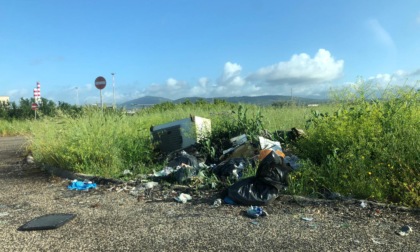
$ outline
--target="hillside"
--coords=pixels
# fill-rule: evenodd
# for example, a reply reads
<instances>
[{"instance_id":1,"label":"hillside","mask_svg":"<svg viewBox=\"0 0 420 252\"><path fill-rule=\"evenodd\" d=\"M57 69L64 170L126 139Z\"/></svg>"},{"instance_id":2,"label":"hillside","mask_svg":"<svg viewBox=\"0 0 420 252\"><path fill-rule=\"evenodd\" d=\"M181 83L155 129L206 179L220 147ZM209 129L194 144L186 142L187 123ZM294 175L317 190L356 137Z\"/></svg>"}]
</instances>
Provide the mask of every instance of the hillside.
<instances>
[{"instance_id":1,"label":"hillside","mask_svg":"<svg viewBox=\"0 0 420 252\"><path fill-rule=\"evenodd\" d=\"M202 98L203 97L187 97L174 100L169 99L161 97L147 96L125 102L118 105L127 109L132 109L146 107L165 102L181 103L188 100L194 103L198 100L204 100L211 103L214 99L218 99L233 103L247 103L260 105L264 106L271 105L276 102L284 102L292 100L290 96L272 95L268 95L264 96L250 96L228 97ZM293 97L293 101L300 104L325 103L327 100L313 99L311 98Z\"/></svg>"}]
</instances>

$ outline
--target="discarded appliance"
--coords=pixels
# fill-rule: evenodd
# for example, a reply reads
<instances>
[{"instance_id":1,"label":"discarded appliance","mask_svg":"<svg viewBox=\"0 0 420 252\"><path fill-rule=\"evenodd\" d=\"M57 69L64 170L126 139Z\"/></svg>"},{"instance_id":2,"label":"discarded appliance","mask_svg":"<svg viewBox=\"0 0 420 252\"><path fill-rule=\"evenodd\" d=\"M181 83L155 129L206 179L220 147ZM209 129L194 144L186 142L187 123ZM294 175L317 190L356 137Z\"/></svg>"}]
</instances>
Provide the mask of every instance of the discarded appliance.
<instances>
[{"instance_id":1,"label":"discarded appliance","mask_svg":"<svg viewBox=\"0 0 420 252\"><path fill-rule=\"evenodd\" d=\"M188 118L172 122L151 127L150 130L154 140L157 144L160 151L164 153L169 153L177 150L184 149L193 145L202 139L208 136L211 132L211 121L212 120L196 116L191 116Z\"/></svg>"}]
</instances>

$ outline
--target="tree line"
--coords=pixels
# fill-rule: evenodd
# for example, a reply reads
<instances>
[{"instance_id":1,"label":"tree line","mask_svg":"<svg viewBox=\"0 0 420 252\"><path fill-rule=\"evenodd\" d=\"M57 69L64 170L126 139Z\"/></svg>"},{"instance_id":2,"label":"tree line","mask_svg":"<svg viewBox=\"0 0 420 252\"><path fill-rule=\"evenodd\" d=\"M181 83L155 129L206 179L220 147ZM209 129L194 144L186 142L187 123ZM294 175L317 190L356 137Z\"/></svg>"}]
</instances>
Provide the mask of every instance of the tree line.
<instances>
[{"instance_id":1,"label":"tree line","mask_svg":"<svg viewBox=\"0 0 420 252\"><path fill-rule=\"evenodd\" d=\"M30 119L34 118L35 113L32 109L32 105L34 102L34 98L21 98L18 105L16 102L4 102L0 103L0 119L6 119L10 120L15 119ZM78 106L59 101L58 104L51 100L45 98L41 98L41 102L39 104L36 112L38 117L42 117L46 116L49 117L53 117L64 114L70 116L75 116L81 112L82 108Z\"/></svg>"}]
</instances>

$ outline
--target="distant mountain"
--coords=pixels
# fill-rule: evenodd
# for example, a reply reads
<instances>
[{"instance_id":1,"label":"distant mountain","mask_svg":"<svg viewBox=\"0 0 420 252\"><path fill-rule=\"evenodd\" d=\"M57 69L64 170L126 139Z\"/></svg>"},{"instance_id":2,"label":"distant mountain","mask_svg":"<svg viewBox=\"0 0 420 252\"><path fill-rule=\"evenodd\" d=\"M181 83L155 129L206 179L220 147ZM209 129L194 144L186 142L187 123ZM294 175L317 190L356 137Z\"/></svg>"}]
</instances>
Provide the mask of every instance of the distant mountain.
<instances>
[{"instance_id":1,"label":"distant mountain","mask_svg":"<svg viewBox=\"0 0 420 252\"><path fill-rule=\"evenodd\" d=\"M149 96L146 96L132 100L119 104L120 107L124 107L128 109L140 108L150 106L161 103L166 102L172 102L172 100L165 98L161 97Z\"/></svg>"},{"instance_id":2,"label":"distant mountain","mask_svg":"<svg viewBox=\"0 0 420 252\"><path fill-rule=\"evenodd\" d=\"M172 100L165 98L160 97L148 96L143 97L120 104L119 106L124 107L127 109L132 109L146 107L165 102L181 103L188 100L194 103L198 100L204 100L211 103L214 99L224 100L231 103L247 103L265 106L270 105L276 102L284 102L292 100L290 96L272 95L268 95L264 96L251 96L229 97L218 97L212 98L192 97L188 97ZM297 97L293 97L293 101L301 104L324 103L328 100L322 100L318 99Z\"/></svg>"}]
</instances>

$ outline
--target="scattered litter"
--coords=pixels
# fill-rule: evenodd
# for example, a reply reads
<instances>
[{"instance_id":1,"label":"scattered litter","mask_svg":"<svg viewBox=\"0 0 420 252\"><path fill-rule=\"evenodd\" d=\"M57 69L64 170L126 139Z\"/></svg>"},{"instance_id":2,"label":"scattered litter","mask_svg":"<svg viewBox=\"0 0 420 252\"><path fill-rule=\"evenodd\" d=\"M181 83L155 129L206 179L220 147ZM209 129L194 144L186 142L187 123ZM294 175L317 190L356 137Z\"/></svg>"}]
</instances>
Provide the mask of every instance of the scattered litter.
<instances>
[{"instance_id":1,"label":"scattered litter","mask_svg":"<svg viewBox=\"0 0 420 252\"><path fill-rule=\"evenodd\" d=\"M313 229L317 229L318 226L315 224L308 224L308 228L309 227Z\"/></svg>"},{"instance_id":2,"label":"scattered litter","mask_svg":"<svg viewBox=\"0 0 420 252\"><path fill-rule=\"evenodd\" d=\"M251 221L250 223L254 225L259 225L259 222L257 221Z\"/></svg>"},{"instance_id":3,"label":"scattered litter","mask_svg":"<svg viewBox=\"0 0 420 252\"><path fill-rule=\"evenodd\" d=\"M259 139L260 145L262 150L263 149L267 149L274 150L274 151L278 150L282 152L282 148L280 142L278 141L273 141L260 136Z\"/></svg>"},{"instance_id":4,"label":"scattered litter","mask_svg":"<svg viewBox=\"0 0 420 252\"><path fill-rule=\"evenodd\" d=\"M132 175L132 172L129 170L127 169L123 171L123 175L125 176L128 175Z\"/></svg>"},{"instance_id":5,"label":"scattered litter","mask_svg":"<svg viewBox=\"0 0 420 252\"><path fill-rule=\"evenodd\" d=\"M401 236L405 236L410 235L408 234L412 232L412 228L410 226L406 225L404 226L403 226L399 229L401 230L396 231L397 234Z\"/></svg>"},{"instance_id":6,"label":"scattered litter","mask_svg":"<svg viewBox=\"0 0 420 252\"><path fill-rule=\"evenodd\" d=\"M248 216L252 218L256 218L262 216L267 216L268 214L264 211L262 207L254 206L250 206L247 210L246 212Z\"/></svg>"},{"instance_id":7,"label":"scattered litter","mask_svg":"<svg viewBox=\"0 0 420 252\"><path fill-rule=\"evenodd\" d=\"M223 161L212 169L212 171L218 178L225 179L232 179L235 181L239 179L241 177L244 170L250 163L246 158L231 158L224 161Z\"/></svg>"},{"instance_id":8,"label":"scattered litter","mask_svg":"<svg viewBox=\"0 0 420 252\"><path fill-rule=\"evenodd\" d=\"M41 216L34 219L30 221L18 228L18 231L23 231L42 230L55 229L63 225L77 216L74 214L49 214L47 215Z\"/></svg>"},{"instance_id":9,"label":"scattered litter","mask_svg":"<svg viewBox=\"0 0 420 252\"><path fill-rule=\"evenodd\" d=\"M90 189L96 189L96 183L92 183L91 181L85 180L86 181L73 180L67 188L70 190L83 190L88 191Z\"/></svg>"},{"instance_id":10,"label":"scattered litter","mask_svg":"<svg viewBox=\"0 0 420 252\"><path fill-rule=\"evenodd\" d=\"M386 243L384 242L383 242L375 238L371 238L372 242L375 244L381 245Z\"/></svg>"},{"instance_id":11,"label":"scattered litter","mask_svg":"<svg viewBox=\"0 0 420 252\"><path fill-rule=\"evenodd\" d=\"M174 168L170 167L165 167L165 168L158 172L153 171L153 176L156 177L163 177L167 176L173 172L174 170Z\"/></svg>"},{"instance_id":12,"label":"scattered litter","mask_svg":"<svg viewBox=\"0 0 420 252\"><path fill-rule=\"evenodd\" d=\"M366 208L367 207L367 203L364 201L362 201L360 205L362 208Z\"/></svg>"},{"instance_id":13,"label":"scattered litter","mask_svg":"<svg viewBox=\"0 0 420 252\"><path fill-rule=\"evenodd\" d=\"M289 166L294 170L297 170L300 166L299 162L299 158L297 156L293 155L289 156L285 156L284 159L285 164Z\"/></svg>"},{"instance_id":14,"label":"scattered litter","mask_svg":"<svg viewBox=\"0 0 420 252\"><path fill-rule=\"evenodd\" d=\"M233 205L237 205L236 202L235 202L229 197L227 196L223 199L226 204Z\"/></svg>"},{"instance_id":15,"label":"scattered litter","mask_svg":"<svg viewBox=\"0 0 420 252\"><path fill-rule=\"evenodd\" d=\"M247 134L243 134L243 135L238 136L230 139L230 141L232 145L232 147L226 150L223 150L223 155L224 155L235 152L237 149L248 141L246 135Z\"/></svg>"},{"instance_id":16,"label":"scattered litter","mask_svg":"<svg viewBox=\"0 0 420 252\"><path fill-rule=\"evenodd\" d=\"M213 207L217 207L221 206L222 202L223 201L219 198L215 200L213 204Z\"/></svg>"},{"instance_id":17,"label":"scattered litter","mask_svg":"<svg viewBox=\"0 0 420 252\"><path fill-rule=\"evenodd\" d=\"M305 221L308 221L309 222L313 220L313 218L311 217L302 217L301 219Z\"/></svg>"},{"instance_id":18,"label":"scattered litter","mask_svg":"<svg viewBox=\"0 0 420 252\"><path fill-rule=\"evenodd\" d=\"M7 212L1 212L0 215L0 217L4 217L9 215L9 213Z\"/></svg>"},{"instance_id":19,"label":"scattered litter","mask_svg":"<svg viewBox=\"0 0 420 252\"><path fill-rule=\"evenodd\" d=\"M175 154L177 155L169 161L167 166L170 167L186 166L190 166L196 168L200 167L199 166L198 161L196 157L187 153L187 152L183 150Z\"/></svg>"},{"instance_id":20,"label":"scattered litter","mask_svg":"<svg viewBox=\"0 0 420 252\"><path fill-rule=\"evenodd\" d=\"M152 182L148 182L144 184L144 188L147 189L151 189L159 184L157 183L159 182L155 182L151 181Z\"/></svg>"},{"instance_id":21,"label":"scattered litter","mask_svg":"<svg viewBox=\"0 0 420 252\"><path fill-rule=\"evenodd\" d=\"M187 201L192 199L191 195L183 193L180 194L180 195L174 198L177 201L181 203L186 203Z\"/></svg>"},{"instance_id":22,"label":"scattered litter","mask_svg":"<svg viewBox=\"0 0 420 252\"><path fill-rule=\"evenodd\" d=\"M26 162L29 164L34 164L35 162L33 156L29 155L26 157Z\"/></svg>"}]
</instances>

